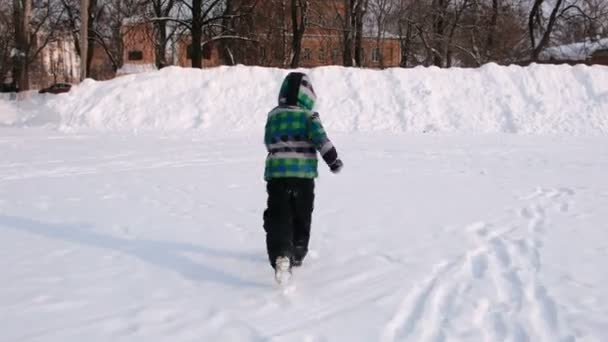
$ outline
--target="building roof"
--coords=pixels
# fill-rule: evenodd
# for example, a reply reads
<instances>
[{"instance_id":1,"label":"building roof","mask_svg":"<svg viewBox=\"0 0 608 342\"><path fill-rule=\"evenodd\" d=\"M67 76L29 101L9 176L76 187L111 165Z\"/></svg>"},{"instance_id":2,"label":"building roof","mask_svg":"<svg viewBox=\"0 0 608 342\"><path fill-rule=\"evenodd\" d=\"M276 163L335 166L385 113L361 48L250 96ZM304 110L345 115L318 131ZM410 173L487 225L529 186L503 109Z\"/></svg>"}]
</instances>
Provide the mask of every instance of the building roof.
<instances>
[{"instance_id":1,"label":"building roof","mask_svg":"<svg viewBox=\"0 0 608 342\"><path fill-rule=\"evenodd\" d=\"M608 38L602 38L604 39L588 40L587 41L551 47L545 49L541 54L541 59L546 60L586 60L597 50L608 48Z\"/></svg>"}]
</instances>

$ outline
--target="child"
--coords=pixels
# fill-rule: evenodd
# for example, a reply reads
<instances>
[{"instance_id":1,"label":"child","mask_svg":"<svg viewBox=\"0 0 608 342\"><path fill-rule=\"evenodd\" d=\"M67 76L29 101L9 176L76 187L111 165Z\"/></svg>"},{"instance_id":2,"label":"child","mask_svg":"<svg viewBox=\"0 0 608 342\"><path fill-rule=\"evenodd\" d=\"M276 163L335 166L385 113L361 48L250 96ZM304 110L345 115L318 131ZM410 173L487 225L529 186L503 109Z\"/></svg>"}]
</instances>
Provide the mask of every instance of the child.
<instances>
[{"instance_id":1,"label":"child","mask_svg":"<svg viewBox=\"0 0 608 342\"><path fill-rule=\"evenodd\" d=\"M283 81L279 95L279 105L268 114L265 130L265 142L268 152L265 168L265 178L267 182L268 202L263 216L268 256L271 266L276 270L277 281L281 281L281 273L290 273L292 266L300 266L307 253L310 234L310 229L314 198L314 180L317 176L317 150L334 173L338 173L343 165L334 146L325 133L318 114L312 112L316 98L312 85L306 74L292 71Z\"/></svg>"}]
</instances>

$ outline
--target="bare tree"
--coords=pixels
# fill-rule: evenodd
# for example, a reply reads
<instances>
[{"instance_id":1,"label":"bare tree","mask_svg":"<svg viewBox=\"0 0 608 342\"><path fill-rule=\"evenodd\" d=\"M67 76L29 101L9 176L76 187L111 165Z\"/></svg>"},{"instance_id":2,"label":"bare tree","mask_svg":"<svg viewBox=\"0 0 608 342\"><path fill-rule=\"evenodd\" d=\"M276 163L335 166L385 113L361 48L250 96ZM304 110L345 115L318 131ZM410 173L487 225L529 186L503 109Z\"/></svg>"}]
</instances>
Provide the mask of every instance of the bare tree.
<instances>
[{"instance_id":1,"label":"bare tree","mask_svg":"<svg viewBox=\"0 0 608 342\"><path fill-rule=\"evenodd\" d=\"M249 39L225 39L220 42L219 46L221 54L220 56L225 64L233 64L240 63L252 65L283 67L289 67L293 59L293 30L291 26L291 0L264 0L245 2L236 0L227 2L224 16L230 19L224 19L221 27L227 35L240 37Z\"/></svg>"},{"instance_id":2,"label":"bare tree","mask_svg":"<svg viewBox=\"0 0 608 342\"><path fill-rule=\"evenodd\" d=\"M12 4L13 8L13 23L15 36L14 37L15 46L13 53L14 76L21 91L30 89L30 68L33 62L37 59L44 48L52 41L56 39L56 35L59 25L64 13L63 9L56 1L50 0L13 0Z\"/></svg>"},{"instance_id":3,"label":"bare tree","mask_svg":"<svg viewBox=\"0 0 608 342\"><path fill-rule=\"evenodd\" d=\"M177 0L177 12L167 17L157 17L149 19L154 22L159 21L172 22L177 25L182 27L190 33L191 43L189 50L189 54L191 58L192 67L197 68L202 68L203 51L203 47L208 44L225 40L234 40L253 41L250 37L235 34L231 34L230 30L226 26L227 20L233 20L237 18L249 15L254 7L257 1L253 0L243 1L239 8L234 10L226 11L227 5L227 1L217 0Z\"/></svg>"},{"instance_id":4,"label":"bare tree","mask_svg":"<svg viewBox=\"0 0 608 342\"><path fill-rule=\"evenodd\" d=\"M363 37L364 21L368 6L368 0L344 0L342 13L337 13L342 23L343 66L362 66L363 58Z\"/></svg>"},{"instance_id":5,"label":"bare tree","mask_svg":"<svg viewBox=\"0 0 608 342\"><path fill-rule=\"evenodd\" d=\"M391 16L393 12L395 3L393 0L372 0L369 5L370 7L370 13L372 17L374 28L376 35L376 49L382 52L382 42L385 37L388 30L389 21L391 20ZM379 57L379 61L380 67L384 67L384 54L380 53Z\"/></svg>"},{"instance_id":6,"label":"bare tree","mask_svg":"<svg viewBox=\"0 0 608 342\"><path fill-rule=\"evenodd\" d=\"M433 0L433 2L423 2L412 0L400 0L395 12L395 30L400 38L402 51L401 66L413 66L421 64L448 67L453 65L466 66L478 66L489 61L510 60L503 55L508 51L516 56L521 49L519 46L524 38L523 24L520 0Z\"/></svg>"},{"instance_id":7,"label":"bare tree","mask_svg":"<svg viewBox=\"0 0 608 342\"><path fill-rule=\"evenodd\" d=\"M364 23L365 17L367 13L369 0L354 0L354 13L353 20L354 18L355 38L355 64L360 67L363 66L364 60L363 50L364 28Z\"/></svg>"},{"instance_id":8,"label":"bare tree","mask_svg":"<svg viewBox=\"0 0 608 342\"><path fill-rule=\"evenodd\" d=\"M557 20L560 9L563 3L563 0L556 0L547 22L543 16L542 6L545 0L535 0L529 14L528 23L531 47L531 61L537 61L540 54L548 43ZM541 38L537 42L537 34Z\"/></svg>"},{"instance_id":9,"label":"bare tree","mask_svg":"<svg viewBox=\"0 0 608 342\"><path fill-rule=\"evenodd\" d=\"M4 83L8 73L12 70L13 64L11 60L11 53L15 45L14 39L15 37L12 10L12 5L9 0L0 0L0 84ZM13 85L15 83L13 77Z\"/></svg>"},{"instance_id":10,"label":"bare tree","mask_svg":"<svg viewBox=\"0 0 608 342\"><path fill-rule=\"evenodd\" d=\"M417 52L415 46L416 37L419 31L416 29L415 16L416 12L414 6L420 4L409 0L398 0L395 10L391 15L391 20L396 26L396 32L399 38L401 54L400 59L400 67L406 67L419 64L416 58Z\"/></svg>"},{"instance_id":11,"label":"bare tree","mask_svg":"<svg viewBox=\"0 0 608 342\"><path fill-rule=\"evenodd\" d=\"M233 0L225 0L224 16L222 20L222 25L226 31L232 34L237 34L236 27L234 20L231 20L231 15L235 14L235 4ZM233 50L233 45L231 40L224 40L221 45L220 57L224 64L231 65L236 65L236 59Z\"/></svg>"},{"instance_id":12,"label":"bare tree","mask_svg":"<svg viewBox=\"0 0 608 342\"><path fill-rule=\"evenodd\" d=\"M486 61L492 60L492 53L496 40L497 28L498 20L500 5L500 0L492 0L492 4L490 18L489 22L487 26L487 31L485 51L484 55Z\"/></svg>"},{"instance_id":13,"label":"bare tree","mask_svg":"<svg viewBox=\"0 0 608 342\"><path fill-rule=\"evenodd\" d=\"M430 50L434 66L443 66L444 60L444 56L442 52L445 39L445 32L447 25L448 7L450 3L450 0L433 0L432 7L432 46L428 49Z\"/></svg>"},{"instance_id":14,"label":"bare tree","mask_svg":"<svg viewBox=\"0 0 608 342\"><path fill-rule=\"evenodd\" d=\"M91 34L96 24L96 18L100 18L101 10L97 8L97 0L86 0L86 2L82 0L61 0L67 16L65 24L72 33L76 52L80 59L81 67L80 71L82 80L85 77L91 76L91 63L95 48L94 40L96 35ZM83 38L87 40L86 45L82 41Z\"/></svg>"},{"instance_id":15,"label":"bare tree","mask_svg":"<svg viewBox=\"0 0 608 342\"><path fill-rule=\"evenodd\" d=\"M89 0L81 0L80 5L81 28L80 29L80 45L81 57L80 80L82 81L87 78L88 70L88 65L90 64L90 60L91 59L87 58L87 64L83 63L84 59L83 56L88 56L88 51L89 46L88 42L89 20Z\"/></svg>"},{"instance_id":16,"label":"bare tree","mask_svg":"<svg viewBox=\"0 0 608 342\"><path fill-rule=\"evenodd\" d=\"M583 42L588 40L592 41L603 36L608 36L608 1L602 0L569 0L564 3L563 9L561 9L559 16L559 21L554 28L552 37L560 43L568 43Z\"/></svg>"},{"instance_id":17,"label":"bare tree","mask_svg":"<svg viewBox=\"0 0 608 342\"><path fill-rule=\"evenodd\" d=\"M123 65L123 24L125 19L135 16L143 17L146 3L141 0L86 0L89 2L84 20L81 15L80 0L60 0L66 13L63 25L72 32L76 53L85 63L87 77L98 78L104 78L110 76L103 74L114 72ZM92 66L93 58L100 48L110 65L101 70L93 70ZM86 26L87 46L86 57L82 59L81 46L81 38L79 34Z\"/></svg>"},{"instance_id":18,"label":"bare tree","mask_svg":"<svg viewBox=\"0 0 608 342\"><path fill-rule=\"evenodd\" d=\"M15 36L16 49L14 53L15 59L15 72L14 77L16 78L18 86L20 90L28 90L30 86L29 77L30 42L30 31L32 5L31 0L14 0L13 3Z\"/></svg>"},{"instance_id":19,"label":"bare tree","mask_svg":"<svg viewBox=\"0 0 608 342\"><path fill-rule=\"evenodd\" d=\"M354 0L344 0L344 15L342 20L343 24L343 66L354 66L354 57L353 59L354 53L353 49L354 47L354 32L353 28L354 6Z\"/></svg>"},{"instance_id":20,"label":"bare tree","mask_svg":"<svg viewBox=\"0 0 608 342\"><path fill-rule=\"evenodd\" d=\"M91 27L91 33L96 44L101 47L108 58L114 71L118 70L123 64L124 36L127 32L123 29L123 25L126 19L133 17L142 17L145 12L145 2L143 3L139 0L103 0L98 4L97 15L95 16L96 24Z\"/></svg>"},{"instance_id":21,"label":"bare tree","mask_svg":"<svg viewBox=\"0 0 608 342\"><path fill-rule=\"evenodd\" d=\"M168 64L167 59L166 51L170 36L167 34L168 28L167 21L163 20L157 20L153 22L154 26L155 59L156 67L160 69ZM169 17L173 11L176 1L174 0L149 0L151 9L151 17L158 18Z\"/></svg>"},{"instance_id":22,"label":"bare tree","mask_svg":"<svg viewBox=\"0 0 608 342\"><path fill-rule=\"evenodd\" d=\"M309 0L291 0L291 10L292 32L292 56L290 65L292 69L299 67L300 61L302 39L306 30L308 23L308 18Z\"/></svg>"}]
</instances>

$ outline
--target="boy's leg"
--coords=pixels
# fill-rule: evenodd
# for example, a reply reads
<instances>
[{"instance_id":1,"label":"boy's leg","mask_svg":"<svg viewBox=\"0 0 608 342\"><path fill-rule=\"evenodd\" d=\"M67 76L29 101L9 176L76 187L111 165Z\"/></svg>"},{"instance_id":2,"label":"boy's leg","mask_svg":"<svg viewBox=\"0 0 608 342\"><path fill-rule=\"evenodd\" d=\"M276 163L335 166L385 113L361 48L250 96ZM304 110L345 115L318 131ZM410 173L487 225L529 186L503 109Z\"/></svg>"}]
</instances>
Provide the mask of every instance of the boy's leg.
<instances>
[{"instance_id":1,"label":"boy's leg","mask_svg":"<svg viewBox=\"0 0 608 342\"><path fill-rule=\"evenodd\" d=\"M267 186L268 197L267 208L263 214L264 222L264 228L266 232L266 243L269 260L272 267L275 267L276 258L280 256L285 256L292 259L293 241L293 228L292 223L293 219L290 208L290 193L284 180L278 179L268 181Z\"/></svg>"},{"instance_id":2,"label":"boy's leg","mask_svg":"<svg viewBox=\"0 0 608 342\"><path fill-rule=\"evenodd\" d=\"M310 237L311 219L314 206L314 179L303 179L298 181L297 193L294 199L294 230L293 237L294 253L293 257L294 261L294 265L299 266L306 255L308 251L308 246Z\"/></svg>"}]
</instances>

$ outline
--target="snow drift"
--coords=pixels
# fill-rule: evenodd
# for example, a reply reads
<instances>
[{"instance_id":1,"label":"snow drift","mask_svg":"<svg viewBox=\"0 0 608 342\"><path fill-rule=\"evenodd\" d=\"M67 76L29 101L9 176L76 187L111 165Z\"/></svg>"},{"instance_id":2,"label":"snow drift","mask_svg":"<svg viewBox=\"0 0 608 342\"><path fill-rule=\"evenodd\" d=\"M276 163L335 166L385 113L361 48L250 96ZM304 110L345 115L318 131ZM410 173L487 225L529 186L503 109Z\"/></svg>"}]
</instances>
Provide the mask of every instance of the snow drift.
<instances>
[{"instance_id":1,"label":"snow drift","mask_svg":"<svg viewBox=\"0 0 608 342\"><path fill-rule=\"evenodd\" d=\"M533 65L529 67L510 66L506 67L490 64L478 69L450 69L428 68L373 70L326 67L308 70L319 97L317 108L326 126L333 132L469 132L484 133L497 132L520 133L608 133L608 67ZM42 125L72 130L80 128L108 130L155 129L170 130L201 129L219 133L230 131L261 131L267 112L275 105L280 83L288 70L239 66L199 70L171 67L158 71L121 77L105 82L86 81L67 94L57 96L32 94L28 99L10 102L6 97L0 98L0 125L25 127Z\"/></svg>"}]
</instances>

